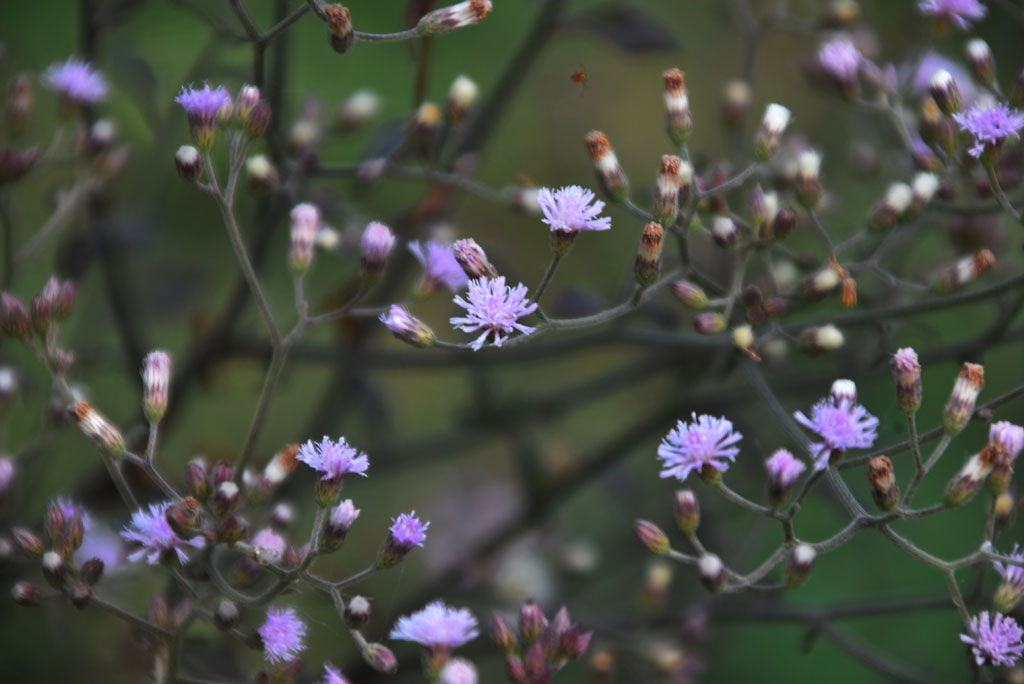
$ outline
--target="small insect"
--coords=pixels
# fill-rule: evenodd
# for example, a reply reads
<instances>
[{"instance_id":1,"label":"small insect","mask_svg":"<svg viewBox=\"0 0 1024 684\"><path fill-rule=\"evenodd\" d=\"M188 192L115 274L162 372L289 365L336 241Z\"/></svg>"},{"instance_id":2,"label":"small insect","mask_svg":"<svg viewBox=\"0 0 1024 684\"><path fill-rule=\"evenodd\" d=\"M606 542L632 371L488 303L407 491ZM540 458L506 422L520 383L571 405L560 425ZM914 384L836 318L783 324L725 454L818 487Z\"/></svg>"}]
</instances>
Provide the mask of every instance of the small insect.
<instances>
[{"instance_id":1,"label":"small insect","mask_svg":"<svg viewBox=\"0 0 1024 684\"><path fill-rule=\"evenodd\" d=\"M574 83L578 83L581 87L585 87L587 78L587 73L585 69L581 69L570 75L570 80Z\"/></svg>"}]
</instances>

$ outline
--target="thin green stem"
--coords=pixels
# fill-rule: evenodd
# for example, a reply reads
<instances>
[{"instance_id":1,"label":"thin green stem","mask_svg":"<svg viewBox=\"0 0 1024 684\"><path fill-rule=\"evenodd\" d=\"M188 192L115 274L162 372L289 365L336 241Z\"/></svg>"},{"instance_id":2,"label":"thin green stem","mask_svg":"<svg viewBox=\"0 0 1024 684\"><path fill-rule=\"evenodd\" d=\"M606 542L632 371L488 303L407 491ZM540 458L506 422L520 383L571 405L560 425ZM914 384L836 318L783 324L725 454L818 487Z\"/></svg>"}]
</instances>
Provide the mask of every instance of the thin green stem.
<instances>
[{"instance_id":1,"label":"thin green stem","mask_svg":"<svg viewBox=\"0 0 1024 684\"><path fill-rule=\"evenodd\" d=\"M1013 207L1001 186L995 167L994 163L988 163L984 165L991 189L999 203L1005 211L1011 215L1018 224L1021 223L1022 216L1020 211Z\"/></svg>"},{"instance_id":2,"label":"thin green stem","mask_svg":"<svg viewBox=\"0 0 1024 684\"><path fill-rule=\"evenodd\" d=\"M563 255L556 253L553 256L540 282L535 290L532 300L538 304L537 315L542 320L547 320L547 316L544 314L540 305L540 301L563 257Z\"/></svg>"}]
</instances>

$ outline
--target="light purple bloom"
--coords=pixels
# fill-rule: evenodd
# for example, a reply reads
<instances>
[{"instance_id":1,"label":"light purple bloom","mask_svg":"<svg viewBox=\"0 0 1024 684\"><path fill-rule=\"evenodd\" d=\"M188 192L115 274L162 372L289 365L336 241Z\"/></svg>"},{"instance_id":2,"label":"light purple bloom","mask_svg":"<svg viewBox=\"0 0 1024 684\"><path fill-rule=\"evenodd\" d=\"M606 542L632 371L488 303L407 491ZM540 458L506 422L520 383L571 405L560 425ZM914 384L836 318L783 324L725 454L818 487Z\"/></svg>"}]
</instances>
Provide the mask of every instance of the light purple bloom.
<instances>
[{"instance_id":1,"label":"light purple bloom","mask_svg":"<svg viewBox=\"0 0 1024 684\"><path fill-rule=\"evenodd\" d=\"M416 240L408 244L409 249L425 269L425 281L431 289L438 284L443 284L453 292L457 291L466 287L469 279L465 272L454 257L451 244L433 241L428 241L425 245Z\"/></svg>"},{"instance_id":2,"label":"light purple bloom","mask_svg":"<svg viewBox=\"0 0 1024 684\"><path fill-rule=\"evenodd\" d=\"M430 527L430 522L423 522L416 516L415 509L408 514L404 513L392 519L393 524L390 528L391 537L399 546L406 547L418 546L422 547L426 538L426 530Z\"/></svg>"},{"instance_id":3,"label":"light purple bloom","mask_svg":"<svg viewBox=\"0 0 1024 684\"><path fill-rule=\"evenodd\" d=\"M9 488L14 478L15 472L14 462L10 458L4 457L0 457L0 494L5 493Z\"/></svg>"},{"instance_id":4,"label":"light purple bloom","mask_svg":"<svg viewBox=\"0 0 1024 684\"><path fill-rule=\"evenodd\" d=\"M954 114L953 117L963 131L971 133L975 138L975 145L968 150L973 157L980 157L985 148L998 146L1006 137L1013 137L1019 139L1019 130L1024 127L1024 114L1002 103L998 103L987 107L975 106L964 112Z\"/></svg>"},{"instance_id":5,"label":"light purple bloom","mask_svg":"<svg viewBox=\"0 0 1024 684\"><path fill-rule=\"evenodd\" d=\"M82 505L64 497L58 497L54 502L60 509L66 521L67 520L76 516L80 518L82 522L84 531L90 529L93 521Z\"/></svg>"},{"instance_id":6,"label":"light purple bloom","mask_svg":"<svg viewBox=\"0 0 1024 684\"><path fill-rule=\"evenodd\" d=\"M478 680L478 673L476 667L470 661L456 657L455 659L449 660L440 673L439 680L439 684L477 684Z\"/></svg>"},{"instance_id":7,"label":"light purple bloom","mask_svg":"<svg viewBox=\"0 0 1024 684\"><path fill-rule=\"evenodd\" d=\"M921 368L917 354L913 348L908 347L899 349L895 352L891 361L891 366L894 373L901 374L920 372Z\"/></svg>"},{"instance_id":8,"label":"light purple bloom","mask_svg":"<svg viewBox=\"0 0 1024 684\"><path fill-rule=\"evenodd\" d=\"M962 641L971 645L977 664L982 665L987 661L994 665L1011 666L1021 657L1024 646L1022 639L1024 633L1016 621L1007 616L996 613L990 621L989 611L983 611L972 619L967 633L959 635Z\"/></svg>"},{"instance_id":9,"label":"light purple bloom","mask_svg":"<svg viewBox=\"0 0 1024 684\"><path fill-rule=\"evenodd\" d=\"M254 535L251 541L251 545L258 548L262 558L271 562L276 562L280 560L286 549L287 544L285 540L272 529L268 527L261 530Z\"/></svg>"},{"instance_id":10,"label":"light purple bloom","mask_svg":"<svg viewBox=\"0 0 1024 684\"><path fill-rule=\"evenodd\" d=\"M1024 447L1024 428L1006 421L1000 421L991 425L989 435L989 440L1003 445L1008 450L1011 463L1017 456Z\"/></svg>"},{"instance_id":11,"label":"light purple bloom","mask_svg":"<svg viewBox=\"0 0 1024 684\"><path fill-rule=\"evenodd\" d=\"M205 544L203 538L199 536L187 541L178 537L166 520L165 513L171 502L149 504L148 511L140 509L133 513L130 524L120 533L125 540L139 544L140 548L129 555L128 559L133 562L145 557L148 564L156 564L164 556L169 556L172 551L176 554L180 563L187 562L187 556L181 548L185 543L199 549Z\"/></svg>"},{"instance_id":12,"label":"light purple bloom","mask_svg":"<svg viewBox=\"0 0 1024 684\"><path fill-rule=\"evenodd\" d=\"M771 484L778 487L782 490L789 490L806 468L806 465L786 449L778 449L765 462L765 467Z\"/></svg>"},{"instance_id":13,"label":"light purple bloom","mask_svg":"<svg viewBox=\"0 0 1024 684\"><path fill-rule=\"evenodd\" d=\"M497 347L501 347L508 335L516 330L528 335L534 332L534 328L518 323L517 318L530 314L537 309L537 303L531 303L526 296L527 288L521 283L514 288L505 285L505 278L502 276L488 280L484 278L469 281L468 301L461 296L456 296L453 301L459 306L467 310L467 315L462 317L451 317L450 324L465 332L484 331L470 346L475 350L482 348L489 336L493 337L492 343Z\"/></svg>"},{"instance_id":14,"label":"light purple bloom","mask_svg":"<svg viewBox=\"0 0 1024 684\"><path fill-rule=\"evenodd\" d=\"M390 639L410 641L429 647L441 646L451 648L458 647L473 639L478 635L476 619L468 609L454 609L437 600L429 604L419 612L400 618L389 635Z\"/></svg>"},{"instance_id":15,"label":"light purple bloom","mask_svg":"<svg viewBox=\"0 0 1024 684\"><path fill-rule=\"evenodd\" d=\"M86 61L72 57L62 64L54 64L48 67L42 74L42 83L68 101L76 104L85 103L93 104L103 100L108 92L108 86L102 74L96 70Z\"/></svg>"},{"instance_id":16,"label":"light purple bloom","mask_svg":"<svg viewBox=\"0 0 1024 684\"><path fill-rule=\"evenodd\" d=\"M360 453L354 448L347 444L345 438L341 437L335 442L324 436L320 443L315 443L310 440L301 447L297 459L324 474L321 479L328 479L340 477L348 473L355 473L365 476L369 465L367 456Z\"/></svg>"},{"instance_id":17,"label":"light purple bloom","mask_svg":"<svg viewBox=\"0 0 1024 684\"><path fill-rule=\"evenodd\" d=\"M987 9L979 0L919 0L918 9L922 14L935 17L952 23L962 30L969 28L970 22L982 19L986 15Z\"/></svg>"},{"instance_id":18,"label":"light purple bloom","mask_svg":"<svg viewBox=\"0 0 1024 684\"><path fill-rule=\"evenodd\" d=\"M360 509L355 509L352 499L346 499L330 510L330 523L335 526L348 529L360 515Z\"/></svg>"},{"instance_id":19,"label":"light purple bloom","mask_svg":"<svg viewBox=\"0 0 1024 684\"><path fill-rule=\"evenodd\" d=\"M373 221L366 226L361 238L362 262L364 267L372 271L377 272L383 268L388 255L395 245L396 239L389 227L382 223Z\"/></svg>"},{"instance_id":20,"label":"light purple bloom","mask_svg":"<svg viewBox=\"0 0 1024 684\"><path fill-rule=\"evenodd\" d=\"M407 309L397 304L392 304L389 310L379 316L379 320L387 326L395 337L415 346L424 347L431 345L435 339L433 331L421 321L409 313Z\"/></svg>"},{"instance_id":21,"label":"light purple bloom","mask_svg":"<svg viewBox=\"0 0 1024 684\"><path fill-rule=\"evenodd\" d=\"M733 430L733 424L727 419L692 413L692 423L677 422L677 427L668 433L658 448L657 455L664 463L664 467L659 476L663 478L674 477L684 482L689 474L695 471L699 473L705 465L724 473L730 465L727 461L734 461L739 449L733 445L742 439L742 434Z\"/></svg>"},{"instance_id":22,"label":"light purple bloom","mask_svg":"<svg viewBox=\"0 0 1024 684\"><path fill-rule=\"evenodd\" d=\"M220 111L233 103L230 93L222 86L212 89L205 82L202 89L183 86L179 95L175 97L175 102L179 104L184 108L190 122L195 125L211 125Z\"/></svg>"},{"instance_id":23,"label":"light purple bloom","mask_svg":"<svg viewBox=\"0 0 1024 684\"><path fill-rule=\"evenodd\" d=\"M325 676L318 684L349 684L349 680L345 678L339 670L328 664L324 664L325 672Z\"/></svg>"},{"instance_id":24,"label":"light purple bloom","mask_svg":"<svg viewBox=\"0 0 1024 684\"><path fill-rule=\"evenodd\" d=\"M823 441L811 445L810 452L815 461L815 470L822 470L828 466L831 454L836 451L843 452L849 448L866 448L871 446L877 437L876 429L879 421L862 406L843 401L837 404L830 398L819 401L813 406L810 419L801 410L794 413L795 420L821 437Z\"/></svg>"},{"instance_id":25,"label":"light purple bloom","mask_svg":"<svg viewBox=\"0 0 1024 684\"><path fill-rule=\"evenodd\" d=\"M1024 567L1010 563L1004 564L998 561L994 561L993 566L1004 582L1015 587L1019 591L1024 593ZM1020 563L1024 563L1024 555L1018 552L1018 545L1014 544L1013 552L1008 556Z\"/></svg>"},{"instance_id":26,"label":"light purple bloom","mask_svg":"<svg viewBox=\"0 0 1024 684\"><path fill-rule=\"evenodd\" d=\"M602 200L596 200L593 191L572 184L554 191L547 188L540 189L536 200L545 217L542 221L549 225L552 231L567 233L576 233L582 230L601 231L611 229L611 217L601 217L600 214L606 204Z\"/></svg>"},{"instance_id":27,"label":"light purple bloom","mask_svg":"<svg viewBox=\"0 0 1024 684\"><path fill-rule=\"evenodd\" d=\"M282 608L272 608L268 608L266 621L257 630L262 641L266 659L269 663L288 662L294 660L306 647L304 641L306 633L306 626L299 618L294 609L290 607Z\"/></svg>"},{"instance_id":28,"label":"light purple bloom","mask_svg":"<svg viewBox=\"0 0 1024 684\"><path fill-rule=\"evenodd\" d=\"M861 54L848 38L839 38L821 46L818 55L818 60L824 71L837 81L845 84L855 82L862 59Z\"/></svg>"}]
</instances>

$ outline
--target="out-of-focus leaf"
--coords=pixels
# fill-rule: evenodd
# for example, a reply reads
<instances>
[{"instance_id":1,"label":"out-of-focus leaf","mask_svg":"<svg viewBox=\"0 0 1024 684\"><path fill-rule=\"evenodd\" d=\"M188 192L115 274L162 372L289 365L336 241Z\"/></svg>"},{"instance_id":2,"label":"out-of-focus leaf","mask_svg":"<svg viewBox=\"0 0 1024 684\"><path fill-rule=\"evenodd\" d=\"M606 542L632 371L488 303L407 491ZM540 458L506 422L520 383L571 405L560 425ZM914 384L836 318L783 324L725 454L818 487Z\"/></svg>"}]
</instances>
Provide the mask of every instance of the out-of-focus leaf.
<instances>
[{"instance_id":1,"label":"out-of-focus leaf","mask_svg":"<svg viewBox=\"0 0 1024 684\"><path fill-rule=\"evenodd\" d=\"M660 23L640 7L627 2L609 2L586 10L566 19L564 26L589 30L610 41L626 52L635 53L677 50L681 46L674 36Z\"/></svg>"}]
</instances>

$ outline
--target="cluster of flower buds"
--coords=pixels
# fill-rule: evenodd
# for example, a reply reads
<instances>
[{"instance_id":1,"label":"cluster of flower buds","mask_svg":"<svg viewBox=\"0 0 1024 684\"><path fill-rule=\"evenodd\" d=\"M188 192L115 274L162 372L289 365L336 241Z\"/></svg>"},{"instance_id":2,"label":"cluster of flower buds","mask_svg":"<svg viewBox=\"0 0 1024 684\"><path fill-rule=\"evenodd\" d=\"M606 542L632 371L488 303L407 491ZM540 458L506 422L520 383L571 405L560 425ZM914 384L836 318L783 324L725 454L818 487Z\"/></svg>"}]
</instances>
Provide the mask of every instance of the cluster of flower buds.
<instances>
[{"instance_id":1,"label":"cluster of flower buds","mask_svg":"<svg viewBox=\"0 0 1024 684\"><path fill-rule=\"evenodd\" d=\"M9 337L26 340L34 333L39 335L47 350L50 346L46 340L47 334L53 324L62 320L71 314L77 297L77 289L74 283L53 277L47 280L40 292L32 298L27 308L16 296L8 292L0 293L0 330Z\"/></svg>"},{"instance_id":2,"label":"cluster of flower buds","mask_svg":"<svg viewBox=\"0 0 1024 684\"><path fill-rule=\"evenodd\" d=\"M175 100L186 111L193 141L201 152L208 152L214 144L217 128L238 128L250 139L262 136L268 127L271 114L269 106L262 99L257 86L247 85L242 87L235 100L222 85L212 89L207 83L202 88L184 87ZM188 180L189 174L181 171L182 161L176 156L182 176Z\"/></svg>"},{"instance_id":3,"label":"cluster of flower buds","mask_svg":"<svg viewBox=\"0 0 1024 684\"><path fill-rule=\"evenodd\" d=\"M538 604L528 601L520 607L517 633L500 613L493 612L491 622L491 636L505 657L507 680L513 684L545 684L550 681L555 673L569 662L578 659L586 652L592 637L592 632L582 632L578 624L572 622L567 609L563 606L549 623L545 618Z\"/></svg>"}]
</instances>

